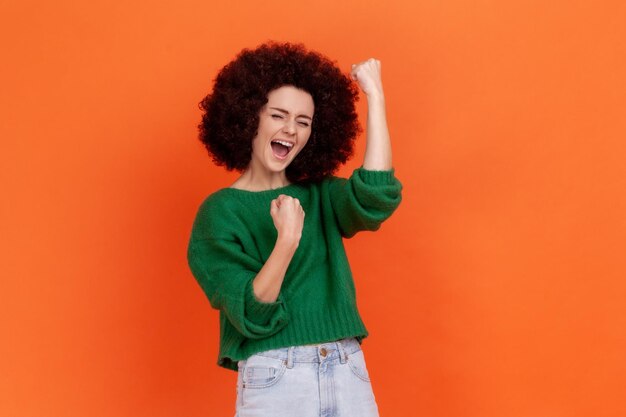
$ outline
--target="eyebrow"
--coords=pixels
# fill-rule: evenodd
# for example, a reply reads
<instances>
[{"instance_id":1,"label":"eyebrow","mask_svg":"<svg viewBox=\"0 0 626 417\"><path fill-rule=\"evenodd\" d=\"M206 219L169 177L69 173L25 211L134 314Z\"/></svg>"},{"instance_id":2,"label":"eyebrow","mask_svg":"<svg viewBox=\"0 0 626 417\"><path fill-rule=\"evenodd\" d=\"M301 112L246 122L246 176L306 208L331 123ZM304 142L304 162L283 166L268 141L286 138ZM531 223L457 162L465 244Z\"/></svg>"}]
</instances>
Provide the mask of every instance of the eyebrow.
<instances>
[{"instance_id":1,"label":"eyebrow","mask_svg":"<svg viewBox=\"0 0 626 417\"><path fill-rule=\"evenodd\" d=\"M283 109L274 107L270 107L270 109L272 109L277 110L286 114L289 114L289 112ZM306 115L302 114L297 116L298 117L303 117L308 119L312 121L312 118Z\"/></svg>"}]
</instances>

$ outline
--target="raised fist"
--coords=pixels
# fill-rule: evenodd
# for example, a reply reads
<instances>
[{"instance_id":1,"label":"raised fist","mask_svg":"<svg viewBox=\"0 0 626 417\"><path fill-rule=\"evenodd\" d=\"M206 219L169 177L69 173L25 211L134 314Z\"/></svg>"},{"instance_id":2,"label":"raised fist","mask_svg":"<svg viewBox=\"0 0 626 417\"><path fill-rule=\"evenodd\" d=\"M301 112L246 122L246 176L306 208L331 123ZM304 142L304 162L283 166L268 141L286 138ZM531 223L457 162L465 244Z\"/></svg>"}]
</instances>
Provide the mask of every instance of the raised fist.
<instances>
[{"instance_id":1,"label":"raised fist","mask_svg":"<svg viewBox=\"0 0 626 417\"><path fill-rule=\"evenodd\" d=\"M271 202L270 214L273 220L279 238L287 239L299 244L302 232L305 214L303 209L298 199L282 194Z\"/></svg>"},{"instance_id":2,"label":"raised fist","mask_svg":"<svg viewBox=\"0 0 626 417\"><path fill-rule=\"evenodd\" d=\"M356 80L363 91L368 97L383 97L383 91L381 75L381 64L379 60L372 58L356 64L352 64L351 76L353 80Z\"/></svg>"}]
</instances>

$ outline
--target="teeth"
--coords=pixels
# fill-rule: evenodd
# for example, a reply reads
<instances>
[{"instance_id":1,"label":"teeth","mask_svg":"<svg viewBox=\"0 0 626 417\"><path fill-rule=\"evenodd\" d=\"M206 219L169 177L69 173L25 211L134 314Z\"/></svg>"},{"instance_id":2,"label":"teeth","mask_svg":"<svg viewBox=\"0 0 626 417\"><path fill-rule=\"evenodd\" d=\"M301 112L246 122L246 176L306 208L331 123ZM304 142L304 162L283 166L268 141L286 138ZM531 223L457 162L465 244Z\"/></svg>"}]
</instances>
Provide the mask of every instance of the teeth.
<instances>
[{"instance_id":1,"label":"teeth","mask_svg":"<svg viewBox=\"0 0 626 417\"><path fill-rule=\"evenodd\" d=\"M280 140L275 140L272 142L276 142L281 144L289 148L292 148L293 146L293 144L292 143Z\"/></svg>"}]
</instances>

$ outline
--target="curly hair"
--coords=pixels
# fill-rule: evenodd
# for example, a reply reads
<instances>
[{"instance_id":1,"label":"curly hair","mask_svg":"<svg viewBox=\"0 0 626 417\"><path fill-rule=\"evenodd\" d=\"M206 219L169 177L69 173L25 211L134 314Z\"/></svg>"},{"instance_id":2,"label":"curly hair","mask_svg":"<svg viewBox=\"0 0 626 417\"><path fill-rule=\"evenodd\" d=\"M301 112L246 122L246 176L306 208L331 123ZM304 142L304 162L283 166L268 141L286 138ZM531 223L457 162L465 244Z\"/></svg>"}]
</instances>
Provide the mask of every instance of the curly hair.
<instances>
[{"instance_id":1,"label":"curly hair","mask_svg":"<svg viewBox=\"0 0 626 417\"><path fill-rule=\"evenodd\" d=\"M200 102L199 106L203 111L202 120L199 126L199 138L206 148L214 163L229 170L243 171L249 166L252 154L252 141L257 134L260 110L268 101L268 93L284 85L291 85L308 93L312 96L315 107L311 134L306 145L286 169L287 178L293 182L318 181L333 173L353 155L355 138L362 131L355 108L355 103L359 97L359 90L355 83L330 60L317 52L306 50L303 44L283 43L269 41L252 50L245 48L229 63L221 69L214 81L213 91Z\"/></svg>"}]
</instances>

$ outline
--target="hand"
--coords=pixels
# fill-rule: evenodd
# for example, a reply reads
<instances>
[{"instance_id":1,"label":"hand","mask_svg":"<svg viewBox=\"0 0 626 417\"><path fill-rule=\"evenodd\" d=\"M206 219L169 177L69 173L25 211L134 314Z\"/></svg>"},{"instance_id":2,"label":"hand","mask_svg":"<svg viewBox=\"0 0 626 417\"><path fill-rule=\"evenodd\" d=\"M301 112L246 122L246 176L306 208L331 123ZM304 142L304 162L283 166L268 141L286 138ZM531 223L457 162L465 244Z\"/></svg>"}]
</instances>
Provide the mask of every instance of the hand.
<instances>
[{"instance_id":1,"label":"hand","mask_svg":"<svg viewBox=\"0 0 626 417\"><path fill-rule=\"evenodd\" d=\"M352 64L351 77L352 79L357 81L362 90L368 98L374 97L379 98L384 98L381 75L381 64L379 60L371 58L357 64Z\"/></svg>"},{"instance_id":2,"label":"hand","mask_svg":"<svg viewBox=\"0 0 626 417\"><path fill-rule=\"evenodd\" d=\"M298 244L300 240L302 232L305 213L298 199L282 194L271 202L270 214L273 220L275 228L277 229L279 239L284 239L291 243Z\"/></svg>"}]
</instances>

